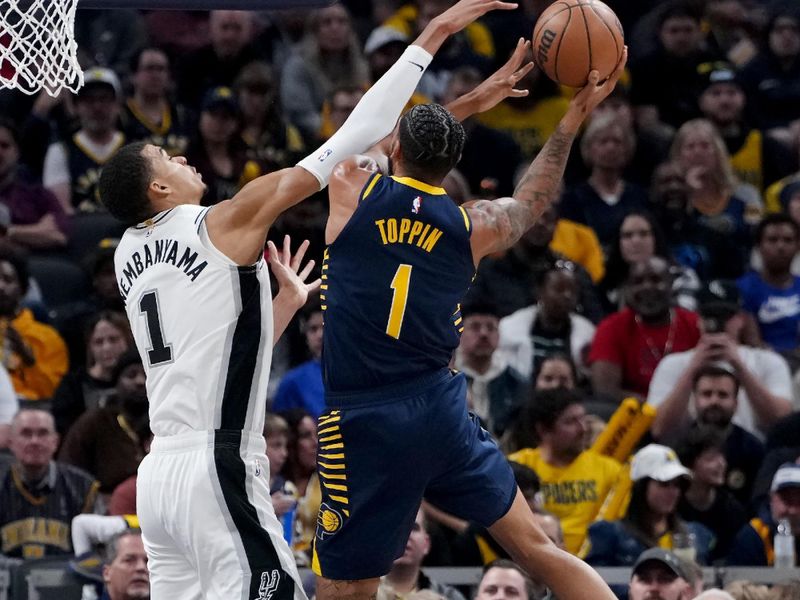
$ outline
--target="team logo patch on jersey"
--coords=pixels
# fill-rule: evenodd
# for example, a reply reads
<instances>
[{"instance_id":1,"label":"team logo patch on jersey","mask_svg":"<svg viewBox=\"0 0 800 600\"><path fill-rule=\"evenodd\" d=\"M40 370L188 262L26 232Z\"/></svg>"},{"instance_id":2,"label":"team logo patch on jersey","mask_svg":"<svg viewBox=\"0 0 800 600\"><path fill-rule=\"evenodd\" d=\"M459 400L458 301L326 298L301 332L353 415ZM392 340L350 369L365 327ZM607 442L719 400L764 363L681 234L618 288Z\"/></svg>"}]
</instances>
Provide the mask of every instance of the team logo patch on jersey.
<instances>
[{"instance_id":1,"label":"team logo patch on jersey","mask_svg":"<svg viewBox=\"0 0 800 600\"><path fill-rule=\"evenodd\" d=\"M330 507L327 503L323 503L320 507L317 523L316 536L320 539L324 539L335 534L341 529L343 522L342 514L338 511Z\"/></svg>"},{"instance_id":2,"label":"team logo patch on jersey","mask_svg":"<svg viewBox=\"0 0 800 600\"><path fill-rule=\"evenodd\" d=\"M270 600L277 589L280 581L280 572L276 569L274 569L270 572L263 572L261 575L259 591L259 595L252 600Z\"/></svg>"},{"instance_id":3,"label":"team logo patch on jersey","mask_svg":"<svg viewBox=\"0 0 800 600\"><path fill-rule=\"evenodd\" d=\"M410 211L414 214L419 214L420 211L422 206L422 199L419 195L413 199L412 204L412 211Z\"/></svg>"}]
</instances>

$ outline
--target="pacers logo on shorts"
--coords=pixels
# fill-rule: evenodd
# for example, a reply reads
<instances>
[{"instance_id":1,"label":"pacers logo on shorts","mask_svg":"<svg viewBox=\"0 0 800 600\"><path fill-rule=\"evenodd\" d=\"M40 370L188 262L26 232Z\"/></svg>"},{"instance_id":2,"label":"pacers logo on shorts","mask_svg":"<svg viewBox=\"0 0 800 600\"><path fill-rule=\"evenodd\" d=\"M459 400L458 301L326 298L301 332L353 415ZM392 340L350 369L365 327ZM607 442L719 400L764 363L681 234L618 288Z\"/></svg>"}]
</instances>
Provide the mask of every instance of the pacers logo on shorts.
<instances>
[{"instance_id":1,"label":"pacers logo on shorts","mask_svg":"<svg viewBox=\"0 0 800 600\"><path fill-rule=\"evenodd\" d=\"M330 507L327 503L323 503L320 507L317 523L316 536L320 539L324 539L335 534L341 529L343 522L342 514L337 510Z\"/></svg>"}]
</instances>

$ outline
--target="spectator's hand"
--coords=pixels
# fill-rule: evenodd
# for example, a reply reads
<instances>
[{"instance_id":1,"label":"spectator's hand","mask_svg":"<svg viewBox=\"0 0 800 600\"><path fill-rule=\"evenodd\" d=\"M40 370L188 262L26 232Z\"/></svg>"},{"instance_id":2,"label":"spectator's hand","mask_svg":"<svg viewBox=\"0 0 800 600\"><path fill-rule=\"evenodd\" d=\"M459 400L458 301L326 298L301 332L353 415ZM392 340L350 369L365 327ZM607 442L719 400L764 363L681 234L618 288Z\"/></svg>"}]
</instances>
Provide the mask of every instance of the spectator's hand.
<instances>
[{"instance_id":1,"label":"spectator's hand","mask_svg":"<svg viewBox=\"0 0 800 600\"><path fill-rule=\"evenodd\" d=\"M9 323L6 328L5 335L9 343L11 351L19 357L25 366L31 366L36 362L33 351L23 339L17 330Z\"/></svg>"},{"instance_id":2,"label":"spectator's hand","mask_svg":"<svg viewBox=\"0 0 800 600\"><path fill-rule=\"evenodd\" d=\"M279 490L271 495L272 502L275 513L277 517L281 517L295 507L297 503L297 501L293 495L287 494Z\"/></svg>"},{"instance_id":3,"label":"spectator's hand","mask_svg":"<svg viewBox=\"0 0 800 600\"><path fill-rule=\"evenodd\" d=\"M711 361L725 361L731 364L738 371L742 364L738 353L737 342L726 333L716 333L703 335L702 341L708 344L708 351Z\"/></svg>"},{"instance_id":4,"label":"spectator's hand","mask_svg":"<svg viewBox=\"0 0 800 600\"><path fill-rule=\"evenodd\" d=\"M303 306L307 300L309 294L319 288L321 282L320 278L308 283L306 281L316 263L313 259L308 261L302 269L300 269L305 254L309 246L309 241L305 240L299 247L294 255L292 255L290 236L286 234L281 252L270 240L268 244L269 262L279 286L279 291L282 296L295 302L298 308Z\"/></svg>"},{"instance_id":5,"label":"spectator's hand","mask_svg":"<svg viewBox=\"0 0 800 600\"><path fill-rule=\"evenodd\" d=\"M579 90L570 102L570 112L577 116L581 122L612 92L624 71L628 55L628 49L625 45L622 56L615 70L606 80L601 82L599 72L594 70L589 73L587 85Z\"/></svg>"},{"instance_id":6,"label":"spectator's hand","mask_svg":"<svg viewBox=\"0 0 800 600\"><path fill-rule=\"evenodd\" d=\"M441 27L450 35L457 33L476 20L485 14L493 10L512 10L517 8L517 3L505 2L498 0L461 0L453 6L432 20L437 26Z\"/></svg>"},{"instance_id":7,"label":"spectator's hand","mask_svg":"<svg viewBox=\"0 0 800 600\"><path fill-rule=\"evenodd\" d=\"M493 74L478 86L468 95L473 96L474 108L474 113L486 112L508 97L518 98L528 96L529 90L514 88L522 79L528 73L534 68L534 63L529 61L523 65L530 48L530 42L520 38L514 51L508 61Z\"/></svg>"}]
</instances>

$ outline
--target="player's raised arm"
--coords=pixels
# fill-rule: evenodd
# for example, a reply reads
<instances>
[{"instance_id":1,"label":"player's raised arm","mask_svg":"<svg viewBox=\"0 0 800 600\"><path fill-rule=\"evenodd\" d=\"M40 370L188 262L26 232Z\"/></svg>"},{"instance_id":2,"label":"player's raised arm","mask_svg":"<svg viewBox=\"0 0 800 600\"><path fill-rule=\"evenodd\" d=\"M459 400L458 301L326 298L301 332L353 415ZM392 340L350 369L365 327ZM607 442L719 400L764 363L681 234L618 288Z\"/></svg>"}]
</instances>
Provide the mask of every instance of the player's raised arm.
<instances>
[{"instance_id":1,"label":"player's raised arm","mask_svg":"<svg viewBox=\"0 0 800 600\"><path fill-rule=\"evenodd\" d=\"M571 101L568 109L555 131L549 138L520 181L512 196L491 201L481 200L464 204L473 222L473 233L470 240L476 265L488 253L504 250L514 245L556 198L572 144L581 125L594 108L610 94L623 72L627 56L627 47L614 73L605 81L600 83L597 71L592 71L589 76L589 83L577 93Z\"/></svg>"},{"instance_id":2,"label":"player's raised arm","mask_svg":"<svg viewBox=\"0 0 800 600\"><path fill-rule=\"evenodd\" d=\"M283 211L326 186L334 166L351 155L364 151L382 139L392 131L397 120L435 54L447 38L492 9L515 9L517 4L495 0L460 0L458 3L431 21L417 39L409 46L401 57L366 93L343 126L323 145L292 168L285 169L257 178L248 184L232 199L219 204L210 211L206 220L210 237L217 248L239 264L246 264L255 260L264 247L267 229Z\"/></svg>"}]
</instances>

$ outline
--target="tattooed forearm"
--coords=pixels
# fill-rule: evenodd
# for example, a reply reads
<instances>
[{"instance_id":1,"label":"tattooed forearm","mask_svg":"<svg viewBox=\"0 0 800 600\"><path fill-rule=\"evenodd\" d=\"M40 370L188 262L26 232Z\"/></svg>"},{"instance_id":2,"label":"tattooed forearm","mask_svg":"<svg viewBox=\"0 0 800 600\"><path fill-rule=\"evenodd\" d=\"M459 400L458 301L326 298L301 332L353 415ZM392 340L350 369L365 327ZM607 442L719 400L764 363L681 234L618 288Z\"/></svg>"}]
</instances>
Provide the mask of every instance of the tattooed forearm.
<instances>
[{"instance_id":1,"label":"tattooed forearm","mask_svg":"<svg viewBox=\"0 0 800 600\"><path fill-rule=\"evenodd\" d=\"M547 141L518 184L513 194L514 202L508 204L506 213L510 222L508 245L512 245L529 229L556 198L575 134L560 124Z\"/></svg>"}]
</instances>

